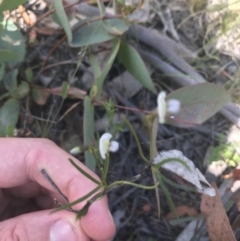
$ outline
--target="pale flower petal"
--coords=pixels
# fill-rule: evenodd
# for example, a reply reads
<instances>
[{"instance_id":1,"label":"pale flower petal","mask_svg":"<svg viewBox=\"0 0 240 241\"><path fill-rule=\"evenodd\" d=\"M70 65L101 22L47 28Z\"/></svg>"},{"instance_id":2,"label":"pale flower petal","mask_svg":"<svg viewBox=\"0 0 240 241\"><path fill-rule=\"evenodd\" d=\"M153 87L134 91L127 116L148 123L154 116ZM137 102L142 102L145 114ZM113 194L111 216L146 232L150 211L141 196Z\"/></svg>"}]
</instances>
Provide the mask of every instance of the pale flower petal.
<instances>
[{"instance_id":1,"label":"pale flower petal","mask_svg":"<svg viewBox=\"0 0 240 241\"><path fill-rule=\"evenodd\" d=\"M166 103L165 99L166 95L166 92L162 91L158 94L157 102L158 106L158 111L159 123L162 124L165 122L166 108Z\"/></svg>"},{"instance_id":2,"label":"pale flower petal","mask_svg":"<svg viewBox=\"0 0 240 241\"><path fill-rule=\"evenodd\" d=\"M119 148L119 143L116 141L111 141L109 148L109 151L113 152L117 152Z\"/></svg>"},{"instance_id":3,"label":"pale flower petal","mask_svg":"<svg viewBox=\"0 0 240 241\"><path fill-rule=\"evenodd\" d=\"M112 137L113 136L109 133L104 133L101 137L99 141L99 148L100 154L102 158L102 159L106 159L106 154L109 152L110 140Z\"/></svg>"},{"instance_id":4,"label":"pale flower petal","mask_svg":"<svg viewBox=\"0 0 240 241\"><path fill-rule=\"evenodd\" d=\"M181 106L181 102L179 100L175 99L169 99L167 102L167 112L169 112L171 114L175 114L179 113Z\"/></svg>"},{"instance_id":5,"label":"pale flower petal","mask_svg":"<svg viewBox=\"0 0 240 241\"><path fill-rule=\"evenodd\" d=\"M73 155L77 155L81 153L82 152L80 147L74 147L74 148L70 150L70 154Z\"/></svg>"}]
</instances>

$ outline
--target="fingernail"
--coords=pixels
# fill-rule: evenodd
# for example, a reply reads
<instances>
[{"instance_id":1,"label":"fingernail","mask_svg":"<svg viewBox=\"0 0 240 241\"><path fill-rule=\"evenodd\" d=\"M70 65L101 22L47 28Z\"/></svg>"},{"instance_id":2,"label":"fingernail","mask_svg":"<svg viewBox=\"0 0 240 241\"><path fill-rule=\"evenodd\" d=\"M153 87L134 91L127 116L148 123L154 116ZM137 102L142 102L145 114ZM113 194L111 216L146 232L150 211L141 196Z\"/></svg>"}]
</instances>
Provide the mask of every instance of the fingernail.
<instances>
[{"instance_id":1,"label":"fingernail","mask_svg":"<svg viewBox=\"0 0 240 241\"><path fill-rule=\"evenodd\" d=\"M67 241L65 240L72 241L77 241L77 236L74 230L70 224L65 220L62 219L58 221L52 226L50 233L50 240L53 241Z\"/></svg>"}]
</instances>

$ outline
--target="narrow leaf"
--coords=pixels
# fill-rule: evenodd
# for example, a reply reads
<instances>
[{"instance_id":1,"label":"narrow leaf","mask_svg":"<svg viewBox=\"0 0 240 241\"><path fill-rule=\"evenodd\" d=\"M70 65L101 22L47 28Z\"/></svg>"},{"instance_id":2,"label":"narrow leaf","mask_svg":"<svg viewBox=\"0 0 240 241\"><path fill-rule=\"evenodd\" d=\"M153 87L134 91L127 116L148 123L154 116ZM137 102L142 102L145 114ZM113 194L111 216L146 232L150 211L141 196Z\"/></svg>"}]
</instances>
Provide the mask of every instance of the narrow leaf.
<instances>
[{"instance_id":1,"label":"narrow leaf","mask_svg":"<svg viewBox=\"0 0 240 241\"><path fill-rule=\"evenodd\" d=\"M9 99L9 100L5 102L5 103L0 109L0 135L2 136L6 136L8 132L9 128L14 128L17 123L19 117L20 107L20 102L14 99Z\"/></svg>"},{"instance_id":2,"label":"narrow leaf","mask_svg":"<svg viewBox=\"0 0 240 241\"><path fill-rule=\"evenodd\" d=\"M101 72L101 70L96 58L93 54L90 54L89 58L92 70L94 77L95 80L100 76Z\"/></svg>"},{"instance_id":3,"label":"narrow leaf","mask_svg":"<svg viewBox=\"0 0 240 241\"><path fill-rule=\"evenodd\" d=\"M98 7L102 18L104 16L106 11L105 8L105 7L102 0L97 0Z\"/></svg>"},{"instance_id":4,"label":"narrow leaf","mask_svg":"<svg viewBox=\"0 0 240 241\"><path fill-rule=\"evenodd\" d=\"M105 26L106 22L109 26L115 27L119 31L123 33L127 31L129 27L128 23L124 20L115 18L113 19L104 20L104 24L102 20L95 21L88 23L90 22L84 22L82 21L76 24L73 28L73 29L77 29L77 30L73 32L73 39L71 43L69 43L71 47L78 47L87 46L104 42L108 41L115 38L116 36L108 31ZM80 27L78 27L82 25L84 26Z\"/></svg>"},{"instance_id":5,"label":"narrow leaf","mask_svg":"<svg viewBox=\"0 0 240 241\"><path fill-rule=\"evenodd\" d=\"M64 99L66 99L68 95L68 91L69 87L70 86L68 82L64 81L62 84L61 91L61 97Z\"/></svg>"},{"instance_id":6,"label":"narrow leaf","mask_svg":"<svg viewBox=\"0 0 240 241\"><path fill-rule=\"evenodd\" d=\"M103 85L104 81L112 66L117 54L119 50L120 45L120 41L119 39L115 39L115 41L113 41L113 44L111 52L107 61L104 69L98 78L96 79L94 84L91 90L90 95L91 97L95 97L99 96L102 90ZM97 90L97 94L96 92Z\"/></svg>"},{"instance_id":7,"label":"narrow leaf","mask_svg":"<svg viewBox=\"0 0 240 241\"><path fill-rule=\"evenodd\" d=\"M2 81L5 73L5 63L2 63L0 66L0 81Z\"/></svg>"},{"instance_id":8,"label":"narrow leaf","mask_svg":"<svg viewBox=\"0 0 240 241\"><path fill-rule=\"evenodd\" d=\"M156 93L156 90L154 86L151 78L142 59L136 50L130 45L125 41L122 40L118 54L118 57L120 61L131 74L145 87L154 93Z\"/></svg>"},{"instance_id":9,"label":"narrow leaf","mask_svg":"<svg viewBox=\"0 0 240 241\"><path fill-rule=\"evenodd\" d=\"M62 210L70 208L74 205L75 205L85 200L90 197L95 193L102 187L100 186L98 186L95 188L87 194L80 198L72 202L67 204L55 209L52 213Z\"/></svg>"},{"instance_id":10,"label":"narrow leaf","mask_svg":"<svg viewBox=\"0 0 240 241\"><path fill-rule=\"evenodd\" d=\"M95 143L94 130L94 107L92 103L91 102L91 98L90 100L89 96L86 96L84 100L84 124L83 122L84 128L84 145L90 147L92 147L93 143ZM85 163L87 167L94 171L95 171L96 166L96 162L92 153L88 150L86 151L85 152Z\"/></svg>"},{"instance_id":11,"label":"narrow leaf","mask_svg":"<svg viewBox=\"0 0 240 241\"><path fill-rule=\"evenodd\" d=\"M162 176L160 172L158 170L154 169L154 172L159 183L159 184L167 198L168 202L169 205L171 210L175 215L177 218L178 216L176 210L176 208L174 204L170 194L167 188L163 182L161 176Z\"/></svg>"},{"instance_id":12,"label":"narrow leaf","mask_svg":"<svg viewBox=\"0 0 240 241\"><path fill-rule=\"evenodd\" d=\"M231 98L228 92L221 86L210 83L202 83L193 85L181 88L177 90L172 92L167 96L166 100L175 99L179 100L181 104L181 109L177 114L173 114L166 116L166 123L177 126L182 127L191 127L195 125L201 124L208 119L214 115L226 104L230 102Z\"/></svg>"},{"instance_id":13,"label":"narrow leaf","mask_svg":"<svg viewBox=\"0 0 240 241\"><path fill-rule=\"evenodd\" d=\"M69 43L72 42L72 31L70 26L69 23L67 16L64 9L62 0L58 1L60 0L53 0L53 2L56 12L58 19L62 26L68 38L68 41Z\"/></svg>"},{"instance_id":14,"label":"narrow leaf","mask_svg":"<svg viewBox=\"0 0 240 241\"><path fill-rule=\"evenodd\" d=\"M69 159L69 160L74 167L85 176L93 182L99 185L100 183L100 182L85 171L79 166L71 159Z\"/></svg>"}]
</instances>

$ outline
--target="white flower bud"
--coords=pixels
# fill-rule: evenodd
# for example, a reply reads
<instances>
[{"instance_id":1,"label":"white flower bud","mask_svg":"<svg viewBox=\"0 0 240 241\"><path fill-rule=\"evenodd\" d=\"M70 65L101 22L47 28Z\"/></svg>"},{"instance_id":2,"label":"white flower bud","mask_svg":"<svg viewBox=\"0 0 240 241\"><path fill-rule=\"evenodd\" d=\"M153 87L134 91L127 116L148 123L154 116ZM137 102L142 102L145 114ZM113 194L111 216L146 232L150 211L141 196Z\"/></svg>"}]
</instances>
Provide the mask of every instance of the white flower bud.
<instances>
[{"instance_id":1,"label":"white flower bud","mask_svg":"<svg viewBox=\"0 0 240 241\"><path fill-rule=\"evenodd\" d=\"M70 150L70 154L73 155L77 155L81 153L82 152L80 147L74 147L74 148Z\"/></svg>"}]
</instances>

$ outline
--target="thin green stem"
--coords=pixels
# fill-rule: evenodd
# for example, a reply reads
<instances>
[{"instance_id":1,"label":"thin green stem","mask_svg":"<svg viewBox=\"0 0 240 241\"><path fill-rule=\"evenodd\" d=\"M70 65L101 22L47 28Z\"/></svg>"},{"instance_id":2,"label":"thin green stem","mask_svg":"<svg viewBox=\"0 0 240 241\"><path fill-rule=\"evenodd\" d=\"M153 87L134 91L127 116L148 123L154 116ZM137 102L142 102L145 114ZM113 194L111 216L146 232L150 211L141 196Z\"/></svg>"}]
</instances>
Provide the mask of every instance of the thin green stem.
<instances>
[{"instance_id":1,"label":"thin green stem","mask_svg":"<svg viewBox=\"0 0 240 241\"><path fill-rule=\"evenodd\" d=\"M160 221L161 210L161 206L160 197L158 189L158 187L156 187L155 190L156 199L157 203L157 210L158 218ZM154 183L158 183L156 175L154 171L154 167L151 167L152 176Z\"/></svg>"},{"instance_id":2,"label":"thin green stem","mask_svg":"<svg viewBox=\"0 0 240 241\"><path fill-rule=\"evenodd\" d=\"M150 163L150 161L144 156L140 143L135 131L130 123L125 116L123 119L124 121L127 125L133 135L137 145L139 153L142 158L145 162Z\"/></svg>"},{"instance_id":3,"label":"thin green stem","mask_svg":"<svg viewBox=\"0 0 240 241\"><path fill-rule=\"evenodd\" d=\"M108 189L111 189L115 187L115 186L124 185L129 185L140 188L144 189L149 190L155 189L159 184L158 181L155 185L151 186L146 186L139 184L134 183L129 181L127 181L121 180L123 181L118 181L111 183L108 187Z\"/></svg>"},{"instance_id":4,"label":"thin green stem","mask_svg":"<svg viewBox=\"0 0 240 241\"><path fill-rule=\"evenodd\" d=\"M107 153L106 158L105 162L104 160L103 174L103 182L106 186L107 184L106 180L109 167L109 153Z\"/></svg>"}]
</instances>

